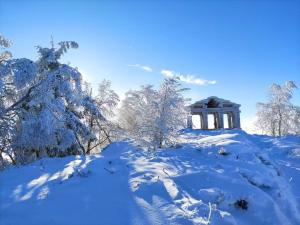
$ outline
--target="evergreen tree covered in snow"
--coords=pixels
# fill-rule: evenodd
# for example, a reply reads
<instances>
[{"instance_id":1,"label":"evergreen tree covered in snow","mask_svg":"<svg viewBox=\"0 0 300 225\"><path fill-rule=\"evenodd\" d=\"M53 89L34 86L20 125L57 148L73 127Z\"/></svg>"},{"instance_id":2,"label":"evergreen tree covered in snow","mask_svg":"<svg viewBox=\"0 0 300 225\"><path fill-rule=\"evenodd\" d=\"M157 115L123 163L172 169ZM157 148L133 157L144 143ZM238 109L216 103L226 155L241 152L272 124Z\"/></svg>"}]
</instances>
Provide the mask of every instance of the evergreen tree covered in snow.
<instances>
[{"instance_id":1,"label":"evergreen tree covered in snow","mask_svg":"<svg viewBox=\"0 0 300 225\"><path fill-rule=\"evenodd\" d=\"M1 53L0 68L0 138L0 153L1 165L4 161L2 156L8 156L13 163L16 163L12 150L12 139L15 132L16 123L17 121L18 109L22 103L29 95L32 89L32 85L35 79L37 68L34 62L28 59L11 59L11 53L5 52ZM10 47L10 42L2 36L0 36L0 45L4 48Z\"/></svg>"},{"instance_id":2,"label":"evergreen tree covered in snow","mask_svg":"<svg viewBox=\"0 0 300 225\"><path fill-rule=\"evenodd\" d=\"M7 51L1 53L0 64L0 167L5 166L7 160L14 164L25 163L44 156L63 156L73 154L89 154L94 149L105 146L117 138L119 128L113 121L114 111L118 104L120 98L111 88L111 82L104 80L99 86L97 97L92 96L91 88L82 81L82 77L77 69L65 64L60 63L61 57L71 48L77 48L78 44L72 40L58 43L58 49L53 46L49 48L37 47L39 58L36 62L25 58L17 59L11 58L11 53ZM0 35L0 48L5 49L10 46L10 42Z\"/></svg>"},{"instance_id":3,"label":"evergreen tree covered in snow","mask_svg":"<svg viewBox=\"0 0 300 225\"><path fill-rule=\"evenodd\" d=\"M32 157L39 157L43 155L56 156L62 156L72 154L85 154L84 143L96 138L92 133L88 126L83 123L83 111L89 111L95 118L103 119L102 115L90 97L83 92L81 83L82 81L81 75L78 70L68 65L62 64L58 61L69 48L78 48L77 42L61 42L58 49L54 48L44 48L38 47L40 58L36 64L37 68L36 81L31 92L29 97L23 102L18 116L18 120L13 142L14 153L19 161L25 161Z\"/></svg>"},{"instance_id":4,"label":"evergreen tree covered in snow","mask_svg":"<svg viewBox=\"0 0 300 225\"><path fill-rule=\"evenodd\" d=\"M184 98L182 94L187 89L181 88L181 86L177 79L168 78L164 80L159 90L154 90L152 86L142 86L140 90L126 92L126 97L122 102L121 108L119 114L120 119L122 126L138 143L147 148L154 149L165 147L176 143L177 131L185 127L187 114L185 106L187 99Z\"/></svg>"},{"instance_id":5,"label":"evergreen tree covered in snow","mask_svg":"<svg viewBox=\"0 0 300 225\"><path fill-rule=\"evenodd\" d=\"M272 84L269 90L269 101L266 103L258 103L257 106L258 110L257 113L257 118L256 124L264 133L273 135L274 136L280 136L290 134L300 134L300 108L292 104L291 100L293 96L293 91L296 87L296 84L292 81L287 81L284 85Z\"/></svg>"}]
</instances>

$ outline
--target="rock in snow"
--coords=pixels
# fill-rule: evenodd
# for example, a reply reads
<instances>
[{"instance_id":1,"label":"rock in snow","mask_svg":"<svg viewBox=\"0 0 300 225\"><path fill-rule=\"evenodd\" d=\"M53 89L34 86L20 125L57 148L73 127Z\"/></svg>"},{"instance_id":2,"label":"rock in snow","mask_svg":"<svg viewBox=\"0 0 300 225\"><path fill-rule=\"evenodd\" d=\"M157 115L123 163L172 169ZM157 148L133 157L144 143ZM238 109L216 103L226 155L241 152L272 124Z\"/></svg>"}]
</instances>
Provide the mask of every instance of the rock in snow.
<instances>
[{"instance_id":1,"label":"rock in snow","mask_svg":"<svg viewBox=\"0 0 300 225\"><path fill-rule=\"evenodd\" d=\"M160 150L151 153L140 150L130 142L118 142L110 145L102 154L90 156L73 156L62 158L45 158L26 166L15 168L10 168L0 172L0 225L124 225L131 224L135 225L160 224L217 224L257 225L280 224L289 225L300 224L300 160L296 153L300 148L300 137L273 138L268 136L251 135L239 130L204 131L184 130L180 136L180 144L172 148ZM224 151L229 154L219 154L220 150Z\"/></svg>"}]
</instances>

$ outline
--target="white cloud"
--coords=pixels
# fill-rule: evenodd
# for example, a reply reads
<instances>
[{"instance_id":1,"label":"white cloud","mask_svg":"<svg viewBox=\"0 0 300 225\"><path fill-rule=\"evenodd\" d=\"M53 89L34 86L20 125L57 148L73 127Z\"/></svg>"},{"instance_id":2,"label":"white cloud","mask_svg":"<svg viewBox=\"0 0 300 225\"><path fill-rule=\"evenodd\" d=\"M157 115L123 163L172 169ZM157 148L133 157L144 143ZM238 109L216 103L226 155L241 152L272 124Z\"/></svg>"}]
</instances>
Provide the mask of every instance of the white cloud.
<instances>
[{"instance_id":1,"label":"white cloud","mask_svg":"<svg viewBox=\"0 0 300 225\"><path fill-rule=\"evenodd\" d=\"M180 75L179 77L181 81L188 83L195 84L200 86L210 84L215 84L216 82L217 81L211 80L212 81L199 78L196 78L192 75Z\"/></svg>"},{"instance_id":2,"label":"white cloud","mask_svg":"<svg viewBox=\"0 0 300 225\"><path fill-rule=\"evenodd\" d=\"M186 75L178 73L173 72L175 71L167 70L161 70L161 74L165 76L166 77L175 77L179 78L179 80L186 83L198 85L200 86L207 85L212 84L210 85L216 84L216 81L214 80L207 80L199 78L198 78L193 75L186 74Z\"/></svg>"},{"instance_id":3,"label":"white cloud","mask_svg":"<svg viewBox=\"0 0 300 225\"><path fill-rule=\"evenodd\" d=\"M141 69L147 72L152 72L153 71L152 68L151 68L148 66L146 66L138 64L131 64L127 66L132 67L133 67Z\"/></svg>"},{"instance_id":4,"label":"white cloud","mask_svg":"<svg viewBox=\"0 0 300 225\"><path fill-rule=\"evenodd\" d=\"M162 69L161 74L167 77L175 77L175 73L174 75L173 71L167 70L163 70Z\"/></svg>"}]
</instances>

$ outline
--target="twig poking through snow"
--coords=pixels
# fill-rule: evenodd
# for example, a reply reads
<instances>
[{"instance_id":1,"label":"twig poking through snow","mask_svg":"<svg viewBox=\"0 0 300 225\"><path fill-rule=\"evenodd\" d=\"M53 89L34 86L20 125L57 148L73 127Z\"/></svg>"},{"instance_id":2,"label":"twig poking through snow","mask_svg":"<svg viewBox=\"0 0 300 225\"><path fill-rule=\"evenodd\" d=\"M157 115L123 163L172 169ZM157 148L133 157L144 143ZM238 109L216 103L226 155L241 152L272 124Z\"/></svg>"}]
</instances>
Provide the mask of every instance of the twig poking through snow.
<instances>
[{"instance_id":1,"label":"twig poking through snow","mask_svg":"<svg viewBox=\"0 0 300 225\"><path fill-rule=\"evenodd\" d=\"M42 160L40 163L40 168L41 170L45 170L45 167Z\"/></svg>"},{"instance_id":2,"label":"twig poking through snow","mask_svg":"<svg viewBox=\"0 0 300 225\"><path fill-rule=\"evenodd\" d=\"M210 224L211 215L212 209L211 203L209 201L209 213L208 217L207 222L206 224Z\"/></svg>"},{"instance_id":3,"label":"twig poking through snow","mask_svg":"<svg viewBox=\"0 0 300 225\"><path fill-rule=\"evenodd\" d=\"M108 169L104 167L105 170L111 174L114 174L114 171Z\"/></svg>"},{"instance_id":4,"label":"twig poking through snow","mask_svg":"<svg viewBox=\"0 0 300 225\"><path fill-rule=\"evenodd\" d=\"M170 178L171 177L165 170L165 168L163 168L163 172Z\"/></svg>"}]
</instances>

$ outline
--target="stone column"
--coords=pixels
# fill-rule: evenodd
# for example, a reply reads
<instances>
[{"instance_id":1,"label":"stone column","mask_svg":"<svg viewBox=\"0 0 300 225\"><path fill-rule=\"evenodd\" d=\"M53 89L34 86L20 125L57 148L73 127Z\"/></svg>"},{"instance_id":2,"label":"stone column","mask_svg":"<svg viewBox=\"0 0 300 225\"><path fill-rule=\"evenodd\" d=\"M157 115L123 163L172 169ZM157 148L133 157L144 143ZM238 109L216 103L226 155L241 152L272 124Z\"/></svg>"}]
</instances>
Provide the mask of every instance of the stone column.
<instances>
[{"instance_id":1,"label":"stone column","mask_svg":"<svg viewBox=\"0 0 300 225\"><path fill-rule=\"evenodd\" d=\"M219 112L218 115L219 122L218 127L219 128L224 128L224 127L223 112Z\"/></svg>"},{"instance_id":2,"label":"stone column","mask_svg":"<svg viewBox=\"0 0 300 225\"><path fill-rule=\"evenodd\" d=\"M237 124L236 128L237 126L237 128L241 128L240 119L240 112L238 109L236 118Z\"/></svg>"},{"instance_id":3,"label":"stone column","mask_svg":"<svg viewBox=\"0 0 300 225\"><path fill-rule=\"evenodd\" d=\"M201 112L200 114L199 112L200 124L200 129L203 129L203 118L201 117L203 117Z\"/></svg>"},{"instance_id":4,"label":"stone column","mask_svg":"<svg viewBox=\"0 0 300 225\"><path fill-rule=\"evenodd\" d=\"M214 119L214 129L217 129L218 127L218 123L219 125L218 121L219 123L218 118L218 113L213 113Z\"/></svg>"},{"instance_id":5,"label":"stone column","mask_svg":"<svg viewBox=\"0 0 300 225\"><path fill-rule=\"evenodd\" d=\"M192 119L192 115L188 115L187 120L187 127L192 129L193 127Z\"/></svg>"},{"instance_id":6,"label":"stone column","mask_svg":"<svg viewBox=\"0 0 300 225\"><path fill-rule=\"evenodd\" d=\"M208 129L208 122L207 113L206 112L202 112L202 129Z\"/></svg>"},{"instance_id":7,"label":"stone column","mask_svg":"<svg viewBox=\"0 0 300 225\"><path fill-rule=\"evenodd\" d=\"M233 112L233 124L234 122L233 128L240 128L240 116L238 111L234 111L236 112Z\"/></svg>"},{"instance_id":8,"label":"stone column","mask_svg":"<svg viewBox=\"0 0 300 225\"><path fill-rule=\"evenodd\" d=\"M232 119L232 113L230 112L231 113L227 113L228 123L228 128L231 129L233 128Z\"/></svg>"}]
</instances>

